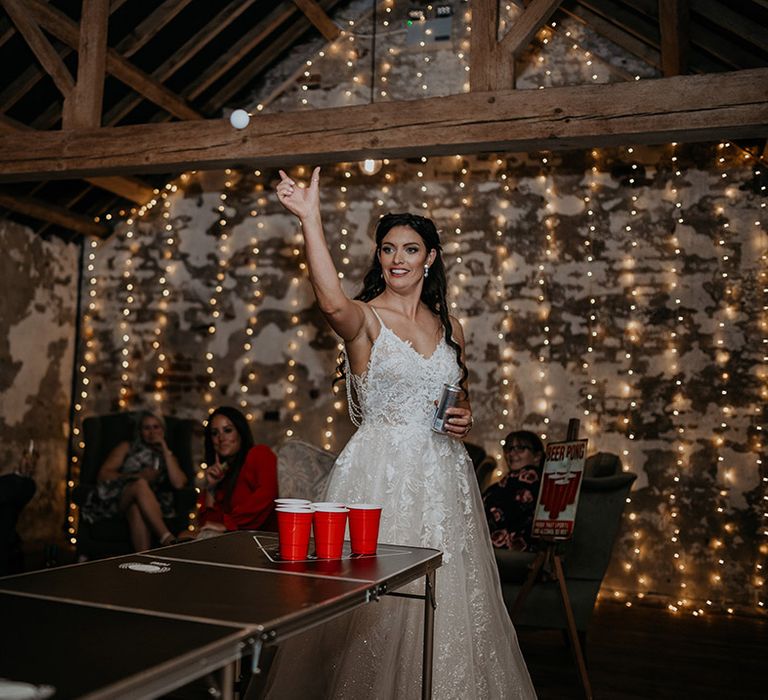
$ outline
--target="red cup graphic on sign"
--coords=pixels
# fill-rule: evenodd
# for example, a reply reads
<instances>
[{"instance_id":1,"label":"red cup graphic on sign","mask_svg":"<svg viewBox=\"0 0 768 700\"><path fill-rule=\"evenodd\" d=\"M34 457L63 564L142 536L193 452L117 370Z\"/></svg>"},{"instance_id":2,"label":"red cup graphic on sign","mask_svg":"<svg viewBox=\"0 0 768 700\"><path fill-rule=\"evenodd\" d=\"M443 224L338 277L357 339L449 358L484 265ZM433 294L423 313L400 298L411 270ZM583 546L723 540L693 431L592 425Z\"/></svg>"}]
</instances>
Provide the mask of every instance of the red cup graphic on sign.
<instances>
[{"instance_id":1,"label":"red cup graphic on sign","mask_svg":"<svg viewBox=\"0 0 768 700\"><path fill-rule=\"evenodd\" d=\"M553 473L547 474L543 485L544 491L542 495L542 503L546 509L551 519L557 519L564 510L575 502L576 495L581 475L580 471L571 473Z\"/></svg>"}]
</instances>

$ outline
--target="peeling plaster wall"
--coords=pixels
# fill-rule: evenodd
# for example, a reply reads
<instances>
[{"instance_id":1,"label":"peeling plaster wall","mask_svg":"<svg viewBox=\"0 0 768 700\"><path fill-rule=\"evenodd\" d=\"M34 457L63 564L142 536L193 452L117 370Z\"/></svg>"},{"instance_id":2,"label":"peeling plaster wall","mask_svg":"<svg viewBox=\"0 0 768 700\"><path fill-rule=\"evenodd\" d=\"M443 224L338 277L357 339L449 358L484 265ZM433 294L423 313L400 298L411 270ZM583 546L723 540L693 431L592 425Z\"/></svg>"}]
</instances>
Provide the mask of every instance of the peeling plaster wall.
<instances>
[{"instance_id":1,"label":"peeling plaster wall","mask_svg":"<svg viewBox=\"0 0 768 700\"><path fill-rule=\"evenodd\" d=\"M616 452L639 477L627 513L631 513L606 583L617 590L674 598L686 582L686 596L750 604L764 472L756 444L766 380L760 374L762 305L758 275L765 270L765 231L754 224L762 212L751 167L734 150L709 145L678 148L674 164L670 147L606 151L549 155L547 161L524 155L391 163L371 178L353 167L337 166L324 175L322 197L329 245L350 293L355 292L371 257L371 229L381 212L408 209L431 213L442 232L454 313L464 321L476 424L472 439L498 455L499 441L508 430L520 425L559 440L570 417L579 417L592 449ZM338 344L314 306L295 223L276 203L267 174L230 172L190 175L136 221L119 225L117 235L93 248L95 269L83 292L96 291L86 326L92 345L86 413L105 412L156 400L168 412L203 419L208 405L244 403L259 439L274 444L288 434L339 451L352 431L341 394L330 391ZM675 569L674 551L685 552L686 573ZM710 585L715 570L722 574L722 585ZM724 541L722 550L711 547L714 537ZM129 365L121 381L121 361Z\"/></svg>"},{"instance_id":2,"label":"peeling plaster wall","mask_svg":"<svg viewBox=\"0 0 768 700\"><path fill-rule=\"evenodd\" d=\"M37 493L22 513L18 529L26 543L60 541L65 516L66 461L76 317L79 247L56 240L45 240L26 228L8 221L0 221L0 248L5 252L0 261L0 277L3 287L3 302L0 306L0 439L0 473L13 472L32 438L39 455L36 477Z\"/></svg>"}]
</instances>

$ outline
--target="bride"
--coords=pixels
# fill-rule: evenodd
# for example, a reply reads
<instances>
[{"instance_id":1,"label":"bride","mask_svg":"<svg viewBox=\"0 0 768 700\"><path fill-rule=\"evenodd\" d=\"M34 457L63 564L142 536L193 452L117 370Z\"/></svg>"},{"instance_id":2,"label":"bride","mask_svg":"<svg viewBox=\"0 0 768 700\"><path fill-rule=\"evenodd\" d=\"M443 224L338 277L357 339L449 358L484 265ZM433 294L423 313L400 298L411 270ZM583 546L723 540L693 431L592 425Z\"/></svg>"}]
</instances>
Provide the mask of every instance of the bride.
<instances>
[{"instance_id":1,"label":"bride","mask_svg":"<svg viewBox=\"0 0 768 700\"><path fill-rule=\"evenodd\" d=\"M319 306L334 331L343 339L345 350L341 371L346 375L350 414L358 429L339 456L330 477L326 501L382 503L380 542L442 549L444 563L437 573L433 694L435 698L535 698L535 694L502 598L481 499L470 460L461 442L472 426L461 325L447 313L446 280L438 233L432 220L412 214L388 214L379 220L375 234L376 250L361 293L353 300L344 293L325 240L319 207L319 168L315 168L308 187L300 187L281 170L277 193L282 206L299 218L303 231L310 280ZM269 697L406 699L421 697L421 607L409 601L385 596L379 604L367 606L326 626L320 633L310 633L282 645L270 678ZM464 400L449 411L448 435L431 431L431 420L444 383L462 386ZM320 660L310 674L297 672L298 663Z\"/></svg>"}]
</instances>

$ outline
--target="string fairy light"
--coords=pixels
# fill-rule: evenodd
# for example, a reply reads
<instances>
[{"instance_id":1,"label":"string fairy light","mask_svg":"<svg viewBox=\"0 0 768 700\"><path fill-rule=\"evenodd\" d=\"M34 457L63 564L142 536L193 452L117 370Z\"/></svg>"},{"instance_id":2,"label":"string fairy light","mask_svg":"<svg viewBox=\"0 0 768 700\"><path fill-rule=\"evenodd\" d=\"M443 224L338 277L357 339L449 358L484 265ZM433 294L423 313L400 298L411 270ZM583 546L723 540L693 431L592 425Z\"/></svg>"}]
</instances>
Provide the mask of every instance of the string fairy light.
<instances>
[{"instance_id":1,"label":"string fairy light","mask_svg":"<svg viewBox=\"0 0 768 700\"><path fill-rule=\"evenodd\" d=\"M505 437L509 430L509 417L512 411L512 395L510 387L512 376L512 367L511 363L513 352L511 345L507 342L508 336L514 329L510 302L506 293L506 273L512 269L513 263L510 259L508 247L505 243L505 232L508 222L504 212L509 206L508 194L510 190L508 170L504 159L498 157L495 162L497 168L496 173L500 191L497 201L500 211L496 212L495 221L496 229L493 243L495 248L494 303L499 304L501 308L500 320L497 329L497 335L501 349L498 384L501 395L501 415L496 426L498 433L497 443L500 448L495 455L498 465L502 464L503 455L502 451L505 444ZM494 475L498 478L503 476L503 470L499 467ZM460 160L460 156L455 157Z\"/></svg>"},{"instance_id":2,"label":"string fairy light","mask_svg":"<svg viewBox=\"0 0 768 700\"><path fill-rule=\"evenodd\" d=\"M90 385L89 368L96 359L95 321L99 307L98 300L99 277L96 271L96 261L100 246L100 241L92 237L83 248L85 259L85 280L86 306L82 315L81 330L83 340L80 361L77 367L77 379L74 389L69 472L67 483L67 503L66 526L69 542L73 546L77 544L78 507L74 500L74 489L79 481L81 460L85 445L82 434L82 416Z\"/></svg>"},{"instance_id":3,"label":"string fairy light","mask_svg":"<svg viewBox=\"0 0 768 700\"><path fill-rule=\"evenodd\" d=\"M552 202L555 197L555 181L551 154L545 153L539 157L541 165L538 178L546 200L544 224L544 256L540 259L536 269L536 287L534 293L538 306L538 320L541 325L542 341L537 351L537 363L536 375L539 385L539 395L535 403L536 413L541 416L540 438L545 442L549 436L547 432L550 421L551 395L553 387L548 381L548 359L551 363L551 333L550 322L551 302L548 289L549 279L547 272L555 256L555 240L554 236L557 220Z\"/></svg>"},{"instance_id":4,"label":"string fairy light","mask_svg":"<svg viewBox=\"0 0 768 700\"><path fill-rule=\"evenodd\" d=\"M594 259L595 255L593 237L597 229L598 213L597 214L600 162L600 152L596 149L590 150L591 164L587 178L587 193L583 196L584 208L586 215L586 229L582 238L583 258L586 263L589 298L589 305L586 310L587 316L586 326L588 335L586 353L582 359L581 368L587 384L581 390L585 428L588 436L595 435L598 428L596 415L594 409L597 380L594 374L594 363L593 358L600 329L599 316L599 307L596 302L594 287Z\"/></svg>"},{"instance_id":5,"label":"string fairy light","mask_svg":"<svg viewBox=\"0 0 768 700\"><path fill-rule=\"evenodd\" d=\"M162 207L163 245L161 249L161 258L159 262L160 274L158 278L159 298L157 303L158 311L152 346L155 352L155 375L153 381L153 396L159 411L164 397L163 390L165 386L168 367L168 360L167 355L162 346L162 337L168 322L167 313L169 303L172 299L172 292L173 288L168 282L173 273L173 262L176 236L171 218L171 202L168 195L176 192L178 188L176 184L168 183L161 193Z\"/></svg>"},{"instance_id":6,"label":"string fairy light","mask_svg":"<svg viewBox=\"0 0 768 700\"><path fill-rule=\"evenodd\" d=\"M205 362L207 386L203 397L209 415L215 410L214 401L214 392L218 386L218 381L216 376L215 355L211 348L217 332L218 320L221 316L220 301L228 271L230 254L228 224L229 199L232 182L231 178L233 171L227 168L224 173L225 179L223 190L219 196L219 203L216 209L218 216L216 227L215 282L214 288L209 297L209 307L211 320L208 325L208 335L205 344Z\"/></svg>"},{"instance_id":7,"label":"string fairy light","mask_svg":"<svg viewBox=\"0 0 768 700\"><path fill-rule=\"evenodd\" d=\"M258 234L262 232L265 226L262 220L257 219L255 223L256 235L252 235L250 239L250 255L248 261L248 269L251 293L251 297L246 306L247 311L243 345L242 368L239 380L240 406L245 412L247 420L253 421L254 414L248 398L252 390L253 383L257 378L256 370L252 366L253 338L258 321L258 307L263 296L258 261L261 251L259 244ZM253 188L257 197L256 206L250 210L250 218L257 218L267 203L267 199L263 194L264 186L262 182L258 181ZM261 170L255 170L254 174L257 178L261 177Z\"/></svg>"},{"instance_id":8,"label":"string fairy light","mask_svg":"<svg viewBox=\"0 0 768 700\"><path fill-rule=\"evenodd\" d=\"M711 538L709 544L710 555L714 563L710 579L713 587L720 597L720 603L727 611L731 611L726 586L726 573L729 569L728 554L735 547L734 538L739 537L738 527L731 517L732 510L728 498L733 478L733 467L728 447L731 422L735 416L735 410L728 397L731 389L731 378L736 368L730 346L730 325L736 311L737 299L740 295L737 282L734 278L732 231L723 206L718 206L714 213L719 227L715 232L715 247L718 255L717 280L714 286L719 292L718 309L713 318L716 325L712 332L713 344L712 350L717 367L718 391L720 395L720 423L713 428L713 451L716 467L716 476L714 500L715 517L719 523L720 535ZM732 154L731 143L722 141L715 150L715 171L719 173L725 201L728 197L728 175Z\"/></svg>"},{"instance_id":9,"label":"string fairy light","mask_svg":"<svg viewBox=\"0 0 768 700\"><path fill-rule=\"evenodd\" d=\"M753 224L755 231L754 236L760 260L755 287L760 312L757 316L758 330L756 336L761 339L758 354L762 364L758 364L757 376L760 382L759 400L750 418L753 428L751 440L751 447L755 457L755 470L762 488L756 506L758 520L755 533L756 545L751 580L754 590L754 600L756 609L765 613L766 605L765 595L766 571L768 564L768 471L765 467L764 454L765 441L763 421L764 412L763 407L768 399L768 323L768 238L764 224L766 214L766 184L760 184L761 197L759 217ZM759 165L752 171L756 183L766 182L762 170L767 166Z\"/></svg>"},{"instance_id":10,"label":"string fairy light","mask_svg":"<svg viewBox=\"0 0 768 700\"><path fill-rule=\"evenodd\" d=\"M667 248L672 254L666 277L668 287L665 291L672 305L671 329L667 332L666 356L668 372L674 385L670 403L672 428L674 432L672 443L675 464L671 471L672 477L670 486L661 488L669 516L664 522L667 538L673 553L672 565L676 576L678 595L674 604L669 604L668 609L673 613L690 607L689 578L687 574L693 560L688 556L683 540L679 506L682 482L691 444L686 435L686 416L688 401L686 394L685 373L681 371L680 363L687 333L687 310L683 304L680 274L684 252L678 232L686 224L684 203L679 187L682 180L682 172L676 143L671 144L670 166L674 176L670 177L669 192L672 204L670 233ZM697 617L705 612L701 607L695 607L692 612Z\"/></svg>"},{"instance_id":11,"label":"string fairy light","mask_svg":"<svg viewBox=\"0 0 768 700\"><path fill-rule=\"evenodd\" d=\"M120 341L117 345L120 355L120 384L118 400L118 404L121 409L125 409L130 403L133 395L130 373L130 351L132 344L131 328L129 324L135 306L137 290L133 273L134 253L138 250L138 246L134 247L133 240L136 234L136 227L132 226L125 231L124 238L125 244L122 275L124 293L120 310L121 314L118 326ZM144 216L147 209L143 207L140 211L140 216ZM152 207L156 203L156 199L152 199Z\"/></svg>"}]
</instances>

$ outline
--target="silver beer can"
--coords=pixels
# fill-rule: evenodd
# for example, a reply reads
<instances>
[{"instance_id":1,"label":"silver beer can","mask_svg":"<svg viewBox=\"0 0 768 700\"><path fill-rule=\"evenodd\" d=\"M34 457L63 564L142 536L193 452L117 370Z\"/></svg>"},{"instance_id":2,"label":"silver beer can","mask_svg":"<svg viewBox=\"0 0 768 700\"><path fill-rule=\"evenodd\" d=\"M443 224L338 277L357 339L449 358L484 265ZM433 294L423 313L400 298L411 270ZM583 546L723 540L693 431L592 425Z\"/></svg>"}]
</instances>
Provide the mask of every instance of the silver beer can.
<instances>
[{"instance_id":1,"label":"silver beer can","mask_svg":"<svg viewBox=\"0 0 768 700\"><path fill-rule=\"evenodd\" d=\"M461 387L444 383L441 397L437 406L435 412L431 427L433 431L443 434L447 434L446 425L448 418L446 414L447 409L453 407L457 404L462 393Z\"/></svg>"}]
</instances>

